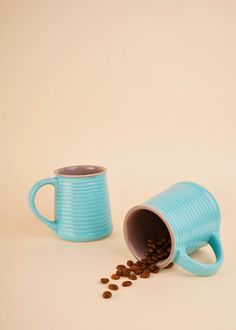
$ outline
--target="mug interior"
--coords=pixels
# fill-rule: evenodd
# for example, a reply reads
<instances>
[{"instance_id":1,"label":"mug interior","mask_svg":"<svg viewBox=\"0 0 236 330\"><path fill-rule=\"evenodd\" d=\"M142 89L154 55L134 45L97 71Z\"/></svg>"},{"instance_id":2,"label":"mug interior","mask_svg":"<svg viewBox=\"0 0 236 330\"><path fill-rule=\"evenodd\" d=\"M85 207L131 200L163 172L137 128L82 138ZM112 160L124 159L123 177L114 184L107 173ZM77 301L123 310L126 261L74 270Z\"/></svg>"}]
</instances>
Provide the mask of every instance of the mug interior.
<instances>
[{"instance_id":1,"label":"mug interior","mask_svg":"<svg viewBox=\"0 0 236 330\"><path fill-rule=\"evenodd\" d=\"M61 168L55 171L55 174L60 176L71 177L84 177L98 175L104 173L106 170L107 169L101 166L87 165L76 165L74 166L70 166Z\"/></svg>"},{"instance_id":2,"label":"mug interior","mask_svg":"<svg viewBox=\"0 0 236 330\"><path fill-rule=\"evenodd\" d=\"M174 238L171 230L165 220L160 217L157 213L149 209L142 206L138 206L131 209L126 216L124 223L124 233L125 239L130 250L133 255L138 259L145 258L145 254L147 247L146 243L148 239L155 241L162 239L164 237L168 237L171 242L171 248L169 256L156 263L164 268L170 262L172 257L174 253Z\"/></svg>"}]
</instances>

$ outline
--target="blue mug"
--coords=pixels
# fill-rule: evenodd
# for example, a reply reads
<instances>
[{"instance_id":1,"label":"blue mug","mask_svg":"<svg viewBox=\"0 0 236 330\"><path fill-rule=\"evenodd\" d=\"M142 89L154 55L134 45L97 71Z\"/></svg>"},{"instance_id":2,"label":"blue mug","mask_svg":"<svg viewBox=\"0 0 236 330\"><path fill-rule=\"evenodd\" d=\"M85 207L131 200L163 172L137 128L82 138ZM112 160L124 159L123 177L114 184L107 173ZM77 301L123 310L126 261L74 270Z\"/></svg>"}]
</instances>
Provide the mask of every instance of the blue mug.
<instances>
[{"instance_id":1,"label":"blue mug","mask_svg":"<svg viewBox=\"0 0 236 330\"><path fill-rule=\"evenodd\" d=\"M55 177L42 179L35 184L32 188L29 195L29 204L31 209L36 216L59 236L61 239L73 241L91 241L100 239L109 235L112 231L112 226L110 206L106 177L106 168L100 166L82 165L77 166L72 166L61 168L55 171ZM35 196L40 187L49 184L55 186L55 221L50 221L40 214L35 205Z\"/></svg>"},{"instance_id":2,"label":"blue mug","mask_svg":"<svg viewBox=\"0 0 236 330\"><path fill-rule=\"evenodd\" d=\"M194 274L201 276L207 276L215 274L220 267L223 261L223 251L220 239L220 209L215 199L210 192L203 187L193 182L181 182L172 186L168 189L143 203L130 209L127 214L124 221L124 236L127 244L131 252L137 259L141 259L145 257L147 239L160 239L168 234L171 241L171 250L169 256L157 263L160 268L164 268L172 261L178 264L186 270ZM203 264L191 258L190 254L209 243L214 252L216 259L215 263L211 264Z\"/></svg>"}]
</instances>

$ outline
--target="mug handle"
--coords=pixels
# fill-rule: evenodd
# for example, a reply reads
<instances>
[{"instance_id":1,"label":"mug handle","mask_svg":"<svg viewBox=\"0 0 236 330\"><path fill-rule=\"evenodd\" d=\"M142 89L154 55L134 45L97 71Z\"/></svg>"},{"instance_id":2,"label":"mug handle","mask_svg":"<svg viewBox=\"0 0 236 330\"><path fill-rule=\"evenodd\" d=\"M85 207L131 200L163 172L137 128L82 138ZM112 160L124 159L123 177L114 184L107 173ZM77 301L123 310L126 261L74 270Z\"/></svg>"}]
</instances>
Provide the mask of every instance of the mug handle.
<instances>
[{"instance_id":1,"label":"mug handle","mask_svg":"<svg viewBox=\"0 0 236 330\"><path fill-rule=\"evenodd\" d=\"M196 275L201 276L207 276L214 275L218 270L222 263L224 259L224 255L223 250L218 232L212 234L208 242L212 249L214 253L216 258L216 262L213 264L204 264L197 261L191 258L187 253L185 249L180 250L178 251L176 259L176 263L182 267L186 270Z\"/></svg>"},{"instance_id":2,"label":"mug handle","mask_svg":"<svg viewBox=\"0 0 236 330\"><path fill-rule=\"evenodd\" d=\"M56 189L58 181L57 178L53 177L55 178L47 178L39 180L38 182L33 185L29 194L29 205L33 213L44 223L55 232L57 231L57 222L56 220L52 221L49 220L39 213L38 209L36 208L35 201L35 196L37 192L42 186L50 184L54 186Z\"/></svg>"}]
</instances>

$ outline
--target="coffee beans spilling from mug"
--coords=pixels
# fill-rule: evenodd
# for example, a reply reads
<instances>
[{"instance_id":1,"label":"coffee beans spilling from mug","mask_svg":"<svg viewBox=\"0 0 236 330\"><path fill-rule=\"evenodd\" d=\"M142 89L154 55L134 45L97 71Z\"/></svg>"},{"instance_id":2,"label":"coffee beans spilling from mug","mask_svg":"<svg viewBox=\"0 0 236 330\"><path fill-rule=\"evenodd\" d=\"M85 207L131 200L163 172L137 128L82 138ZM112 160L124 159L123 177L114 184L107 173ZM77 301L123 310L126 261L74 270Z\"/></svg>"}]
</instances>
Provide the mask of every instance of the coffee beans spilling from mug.
<instances>
[{"instance_id":1,"label":"coffee beans spilling from mug","mask_svg":"<svg viewBox=\"0 0 236 330\"><path fill-rule=\"evenodd\" d=\"M138 276L143 279L149 278L151 274L157 274L160 270L156 263L165 259L169 257L171 249L171 242L169 235L157 240L149 239L146 242L146 249L144 258L135 262L131 260L127 260L126 265L120 264L116 266L116 271L111 275L111 279L116 280L116 281L123 277L127 277L129 280L122 282L122 286L125 287L131 286L133 280L137 280ZM108 285L108 289L117 291L120 287L116 284L112 283ZM108 298L112 297L112 293L109 291L103 291L103 297ZM100 281L101 283L106 284L109 282L109 278L101 278ZM168 269L174 265L171 261L165 268Z\"/></svg>"}]
</instances>

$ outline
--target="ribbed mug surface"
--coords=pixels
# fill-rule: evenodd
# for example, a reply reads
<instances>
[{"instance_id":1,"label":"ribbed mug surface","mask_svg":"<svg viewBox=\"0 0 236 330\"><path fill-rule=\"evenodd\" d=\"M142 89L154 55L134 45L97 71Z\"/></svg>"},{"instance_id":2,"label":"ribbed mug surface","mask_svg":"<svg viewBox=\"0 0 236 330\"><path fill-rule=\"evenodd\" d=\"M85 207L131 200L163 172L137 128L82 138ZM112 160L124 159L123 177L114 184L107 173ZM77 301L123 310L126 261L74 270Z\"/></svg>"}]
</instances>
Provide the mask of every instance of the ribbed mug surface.
<instances>
[{"instance_id":1,"label":"ribbed mug surface","mask_svg":"<svg viewBox=\"0 0 236 330\"><path fill-rule=\"evenodd\" d=\"M62 239L81 240L94 240L108 235L111 231L111 218L107 186L105 174L101 175L74 179L63 177L58 177L58 185L56 189L56 217L58 226L57 233Z\"/></svg>"},{"instance_id":2,"label":"ribbed mug surface","mask_svg":"<svg viewBox=\"0 0 236 330\"><path fill-rule=\"evenodd\" d=\"M192 182L181 182L172 186L168 189L156 196L146 201L144 204L157 209L168 220L174 235L176 248L185 248L188 254L195 251L202 246L206 245L213 232L218 232L220 224L220 210L216 201L210 193L204 188Z\"/></svg>"},{"instance_id":3,"label":"ribbed mug surface","mask_svg":"<svg viewBox=\"0 0 236 330\"><path fill-rule=\"evenodd\" d=\"M31 190L29 198L31 208L34 214L54 231L62 239L74 241L88 241L97 240L107 236L112 232L112 226L111 215L108 190L107 185L106 174L104 170L103 172L91 175L81 175L77 176L71 175L61 175L57 173L56 178L43 179L36 183ZM55 221L49 221L38 212L34 201L35 195L39 188L46 184L52 184L55 188Z\"/></svg>"}]
</instances>

